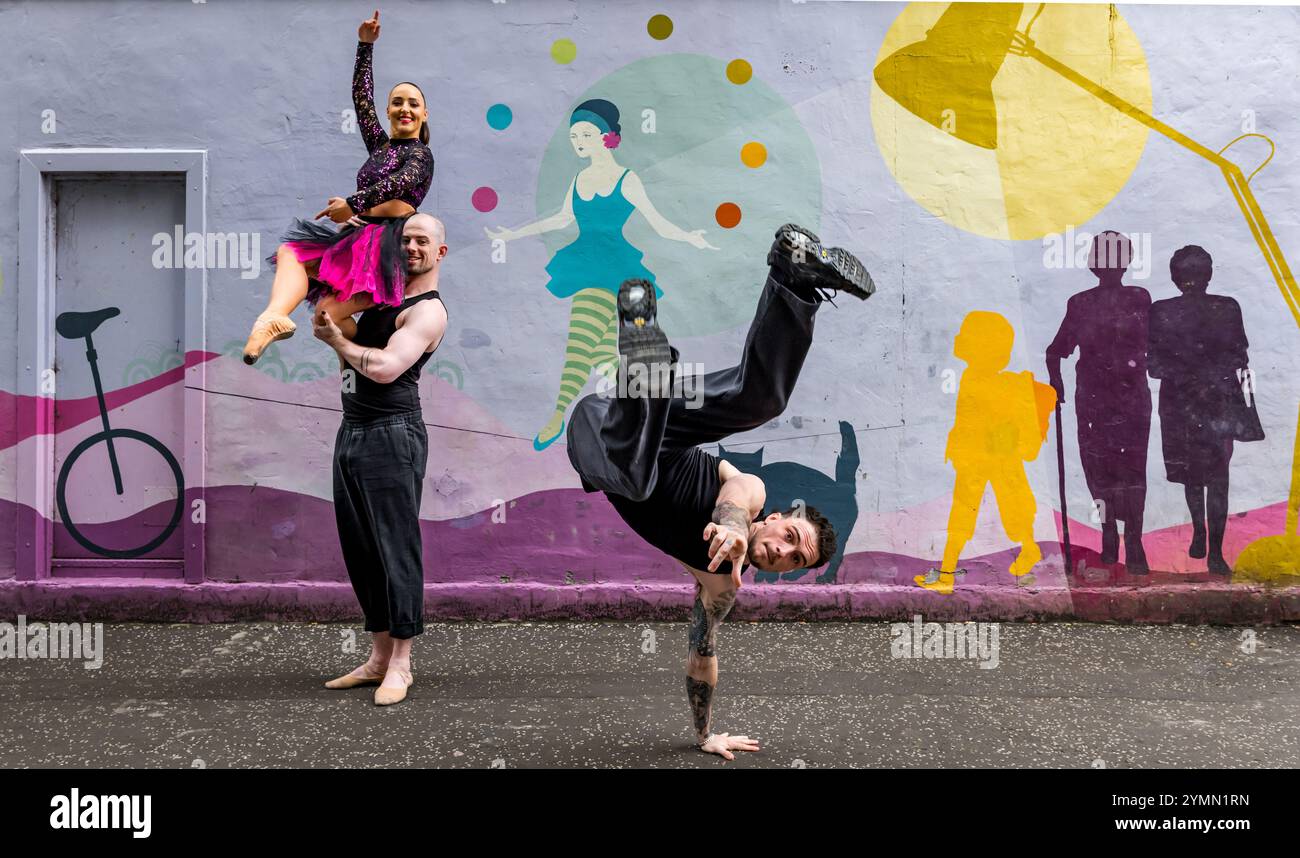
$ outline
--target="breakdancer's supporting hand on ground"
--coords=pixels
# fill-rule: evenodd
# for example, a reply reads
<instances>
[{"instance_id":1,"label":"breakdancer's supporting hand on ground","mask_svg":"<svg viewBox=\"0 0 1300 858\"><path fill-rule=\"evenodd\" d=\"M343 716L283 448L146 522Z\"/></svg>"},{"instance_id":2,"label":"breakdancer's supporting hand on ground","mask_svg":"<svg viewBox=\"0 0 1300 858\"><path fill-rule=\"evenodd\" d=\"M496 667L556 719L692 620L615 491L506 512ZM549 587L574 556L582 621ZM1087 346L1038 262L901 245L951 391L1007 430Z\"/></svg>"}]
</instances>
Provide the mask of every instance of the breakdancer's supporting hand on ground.
<instances>
[{"instance_id":1,"label":"breakdancer's supporting hand on ground","mask_svg":"<svg viewBox=\"0 0 1300 858\"><path fill-rule=\"evenodd\" d=\"M660 380L648 385L620 385L618 395L592 394L578 403L568 430L568 454L587 491L602 491L629 526L645 540L680 562L697 580L687 662L687 691L697 749L732 759L736 750L758 751L758 743L746 736L712 733L712 705L718 680L717 631L734 604L746 563L767 571L786 572L825 565L838 549L833 526L817 509L801 505L763 515L766 494L764 482L699 448L763 425L783 413L811 343L814 317L821 303L839 290L865 300L875 287L860 262L845 250L823 247L813 233L790 224L780 229L768 257L769 273L745 344L740 365L703 375L701 397L680 397L677 355L657 323L655 289L647 280L624 281L618 295L619 351L628 376Z\"/></svg>"}]
</instances>

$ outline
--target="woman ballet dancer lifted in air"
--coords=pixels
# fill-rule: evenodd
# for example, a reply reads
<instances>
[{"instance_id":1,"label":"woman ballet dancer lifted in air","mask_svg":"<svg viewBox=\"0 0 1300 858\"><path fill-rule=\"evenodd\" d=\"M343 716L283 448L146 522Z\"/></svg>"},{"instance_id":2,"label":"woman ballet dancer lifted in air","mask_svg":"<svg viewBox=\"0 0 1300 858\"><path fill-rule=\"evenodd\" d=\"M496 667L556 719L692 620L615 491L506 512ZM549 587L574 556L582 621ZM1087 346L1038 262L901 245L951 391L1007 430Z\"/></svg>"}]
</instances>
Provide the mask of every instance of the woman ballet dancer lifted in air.
<instances>
[{"instance_id":1,"label":"woman ballet dancer lifted in air","mask_svg":"<svg viewBox=\"0 0 1300 858\"><path fill-rule=\"evenodd\" d=\"M370 156L357 173L357 192L347 197L331 197L314 222L295 218L271 261L276 271L267 308L256 320L243 352L244 362L254 364L271 342L292 336L296 326L288 316L304 299L324 309L349 338L356 329L350 316L376 304L398 305L403 301L402 223L424 200L432 181L434 161L428 145L427 106L421 89L410 81L397 84L388 95L387 110L391 133L382 130L374 103L372 63L373 45L380 33L379 11L360 25L352 91L357 123ZM327 218L343 227L336 229L316 221Z\"/></svg>"}]
</instances>

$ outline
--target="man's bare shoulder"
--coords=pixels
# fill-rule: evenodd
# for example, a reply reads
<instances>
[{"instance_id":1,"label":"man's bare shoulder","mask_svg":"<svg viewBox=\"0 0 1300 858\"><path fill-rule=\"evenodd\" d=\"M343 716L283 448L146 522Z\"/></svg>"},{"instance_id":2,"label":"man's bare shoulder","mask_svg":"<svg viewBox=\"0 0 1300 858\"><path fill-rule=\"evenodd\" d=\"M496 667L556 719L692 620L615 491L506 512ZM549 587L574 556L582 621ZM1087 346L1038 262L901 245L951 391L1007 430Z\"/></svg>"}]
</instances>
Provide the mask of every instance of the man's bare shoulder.
<instances>
[{"instance_id":1,"label":"man's bare shoulder","mask_svg":"<svg viewBox=\"0 0 1300 858\"><path fill-rule=\"evenodd\" d=\"M722 458L717 458L717 469L719 478L724 482L740 475L761 485L763 480L755 474L741 470L727 460Z\"/></svg>"},{"instance_id":2,"label":"man's bare shoulder","mask_svg":"<svg viewBox=\"0 0 1300 858\"><path fill-rule=\"evenodd\" d=\"M717 464L718 476L724 482L742 472L729 462L719 457Z\"/></svg>"},{"instance_id":3,"label":"man's bare shoulder","mask_svg":"<svg viewBox=\"0 0 1300 858\"><path fill-rule=\"evenodd\" d=\"M421 301L403 311L396 321L396 328L411 330L428 338L428 345L424 350L431 353L440 343L447 324L447 313L442 301L438 298Z\"/></svg>"},{"instance_id":4,"label":"man's bare shoulder","mask_svg":"<svg viewBox=\"0 0 1300 858\"><path fill-rule=\"evenodd\" d=\"M440 320L445 320L447 316L446 310L440 297L436 299L423 300L416 303L402 312L396 321L397 327L402 327L408 324L416 323L423 324L435 324Z\"/></svg>"}]
</instances>

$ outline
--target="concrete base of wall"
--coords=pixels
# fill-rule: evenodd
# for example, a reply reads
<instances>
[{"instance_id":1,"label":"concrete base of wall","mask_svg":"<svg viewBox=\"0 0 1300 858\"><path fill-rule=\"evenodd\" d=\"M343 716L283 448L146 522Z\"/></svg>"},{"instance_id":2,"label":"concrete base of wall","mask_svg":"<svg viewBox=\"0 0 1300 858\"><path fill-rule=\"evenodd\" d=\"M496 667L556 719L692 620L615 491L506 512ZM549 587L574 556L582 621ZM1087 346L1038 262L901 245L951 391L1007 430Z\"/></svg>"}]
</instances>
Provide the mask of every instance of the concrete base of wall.
<instances>
[{"instance_id":1,"label":"concrete base of wall","mask_svg":"<svg viewBox=\"0 0 1300 858\"><path fill-rule=\"evenodd\" d=\"M745 585L731 619L788 621L907 620L919 613L928 621L1067 621L1263 625L1300 621L1300 587L1280 588L1200 583L1193 585L1155 585L1146 587L1048 588L967 587L945 597L911 587L881 584L829 585ZM0 581L0 618L17 617L61 622L122 621L206 623L253 621L308 622L360 622L352 587L343 583L209 583L190 585L179 582L99 579L88 580ZM685 620L692 600L691 588L678 584L631 585L621 584L455 584L428 584L425 589L426 619L433 621L470 620Z\"/></svg>"}]
</instances>

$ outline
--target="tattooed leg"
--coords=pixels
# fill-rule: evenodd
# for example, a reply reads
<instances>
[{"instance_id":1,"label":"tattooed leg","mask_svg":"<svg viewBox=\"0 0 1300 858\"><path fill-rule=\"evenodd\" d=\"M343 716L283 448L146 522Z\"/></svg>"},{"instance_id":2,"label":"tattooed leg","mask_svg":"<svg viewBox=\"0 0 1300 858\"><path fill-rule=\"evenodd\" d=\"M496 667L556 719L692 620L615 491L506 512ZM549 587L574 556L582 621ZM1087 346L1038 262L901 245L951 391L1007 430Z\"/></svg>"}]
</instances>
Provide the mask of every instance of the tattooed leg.
<instances>
[{"instance_id":1,"label":"tattooed leg","mask_svg":"<svg viewBox=\"0 0 1300 858\"><path fill-rule=\"evenodd\" d=\"M688 650L686 688L698 744L702 744L710 736L712 700L717 683L716 637L718 628L734 605L736 590L726 590L710 598L706 607L704 590L697 583L696 594L690 628L690 644Z\"/></svg>"}]
</instances>

